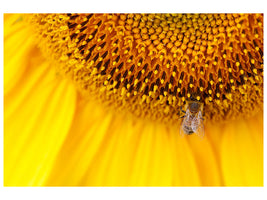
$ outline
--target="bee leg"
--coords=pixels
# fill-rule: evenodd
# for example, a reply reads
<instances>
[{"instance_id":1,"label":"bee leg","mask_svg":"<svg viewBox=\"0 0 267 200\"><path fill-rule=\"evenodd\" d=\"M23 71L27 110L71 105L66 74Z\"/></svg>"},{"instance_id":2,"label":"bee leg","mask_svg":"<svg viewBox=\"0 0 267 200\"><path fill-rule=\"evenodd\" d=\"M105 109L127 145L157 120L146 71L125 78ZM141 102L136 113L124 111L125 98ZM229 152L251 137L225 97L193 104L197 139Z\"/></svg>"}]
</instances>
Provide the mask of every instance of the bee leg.
<instances>
[{"instance_id":1,"label":"bee leg","mask_svg":"<svg viewBox=\"0 0 267 200\"><path fill-rule=\"evenodd\" d=\"M176 114L180 115L182 113L180 112L186 113L182 108L182 106L180 106L180 111ZM184 118L186 116L183 116L179 118Z\"/></svg>"},{"instance_id":2,"label":"bee leg","mask_svg":"<svg viewBox=\"0 0 267 200\"><path fill-rule=\"evenodd\" d=\"M182 109L182 106L180 106L180 110L184 113L185 113L187 112Z\"/></svg>"},{"instance_id":3,"label":"bee leg","mask_svg":"<svg viewBox=\"0 0 267 200\"><path fill-rule=\"evenodd\" d=\"M200 119L204 121L204 117L203 119L204 116L204 112L202 116L202 112L200 111L198 116L199 118Z\"/></svg>"}]
</instances>

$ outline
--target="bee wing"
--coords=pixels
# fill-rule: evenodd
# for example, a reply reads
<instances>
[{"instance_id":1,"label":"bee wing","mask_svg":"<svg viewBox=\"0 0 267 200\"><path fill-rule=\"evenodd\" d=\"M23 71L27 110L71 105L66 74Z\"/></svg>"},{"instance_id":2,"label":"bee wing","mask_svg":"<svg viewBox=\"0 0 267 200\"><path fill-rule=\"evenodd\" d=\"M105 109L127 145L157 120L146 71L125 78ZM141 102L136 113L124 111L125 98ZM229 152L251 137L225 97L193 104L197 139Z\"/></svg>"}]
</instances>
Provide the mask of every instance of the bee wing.
<instances>
[{"instance_id":1,"label":"bee wing","mask_svg":"<svg viewBox=\"0 0 267 200\"><path fill-rule=\"evenodd\" d=\"M201 138L204 138L205 133L204 128L203 120L201 118L199 124L198 128L195 133Z\"/></svg>"}]
</instances>

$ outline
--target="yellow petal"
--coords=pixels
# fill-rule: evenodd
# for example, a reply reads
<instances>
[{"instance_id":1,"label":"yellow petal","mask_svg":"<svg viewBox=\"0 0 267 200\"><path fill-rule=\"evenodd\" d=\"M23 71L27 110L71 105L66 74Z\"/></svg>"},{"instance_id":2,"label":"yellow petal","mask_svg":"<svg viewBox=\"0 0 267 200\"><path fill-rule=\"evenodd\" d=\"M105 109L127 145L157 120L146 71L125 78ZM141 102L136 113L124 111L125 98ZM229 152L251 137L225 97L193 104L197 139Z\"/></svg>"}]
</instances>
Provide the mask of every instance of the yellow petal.
<instances>
[{"instance_id":1,"label":"yellow petal","mask_svg":"<svg viewBox=\"0 0 267 200\"><path fill-rule=\"evenodd\" d=\"M186 139L181 139L177 131L174 132L162 125L156 125L153 123L140 120L135 120L129 117L123 115L107 112L93 101L91 101L85 104L81 103L78 108L76 113L75 120L55 163L53 170L46 184L49 185L79 185L102 186L153 186L182 185L192 186L201 184L198 171L196 165L196 161Z\"/></svg>"},{"instance_id":2,"label":"yellow petal","mask_svg":"<svg viewBox=\"0 0 267 200\"><path fill-rule=\"evenodd\" d=\"M110 124L111 119L111 115L105 115L105 112L102 111L97 104L94 103L84 104L82 100L78 105L74 120L71 128L62 146L52 171L45 185L80 185L81 180L88 169L90 163L94 163L94 157L98 151L102 151L102 145L105 140L109 140L108 134L107 130Z\"/></svg>"},{"instance_id":3,"label":"yellow petal","mask_svg":"<svg viewBox=\"0 0 267 200\"><path fill-rule=\"evenodd\" d=\"M102 185L133 186L157 186L180 185L199 185L199 175L196 169L196 164L186 141L180 141L176 134L171 133L163 125L155 125L155 123L138 121L132 122L125 117L118 118L114 116L112 123L109 130L111 130L107 141L97 155L94 161L84 177L83 182L86 185ZM189 171L192 173L187 173Z\"/></svg>"},{"instance_id":4,"label":"yellow petal","mask_svg":"<svg viewBox=\"0 0 267 200\"><path fill-rule=\"evenodd\" d=\"M208 135L209 135L213 134L217 126L213 126L209 128L211 129L206 128L205 132L206 136L203 139L198 137L197 135L193 135L189 137L188 138L190 145L191 148L194 153L194 156L197 161L197 165L199 173L200 173L201 181L201 185L204 186L221 186L222 184L222 178L220 174L219 158L219 154L216 151L213 145L211 140L209 140Z\"/></svg>"},{"instance_id":5,"label":"yellow petal","mask_svg":"<svg viewBox=\"0 0 267 200\"><path fill-rule=\"evenodd\" d=\"M42 185L51 171L52 165L64 140L69 130L75 108L76 96L76 92L72 84L68 81L55 76L55 71L46 64L32 66L28 73L24 74L21 87L13 91L12 95L5 98L4 109L5 109L4 118L4 185L11 186Z\"/></svg>"},{"instance_id":6,"label":"yellow petal","mask_svg":"<svg viewBox=\"0 0 267 200\"><path fill-rule=\"evenodd\" d=\"M229 124L222 134L223 134L221 150L222 158L221 156L222 169L224 180L225 185L232 186L263 186L263 114L261 111L258 115L251 119L246 121L244 120L237 121Z\"/></svg>"},{"instance_id":7,"label":"yellow petal","mask_svg":"<svg viewBox=\"0 0 267 200\"><path fill-rule=\"evenodd\" d=\"M28 58L35 56L33 38L29 33L29 28L23 23L23 19L22 15L17 15L5 14L4 17L4 93L6 94L18 83L28 64Z\"/></svg>"},{"instance_id":8,"label":"yellow petal","mask_svg":"<svg viewBox=\"0 0 267 200\"><path fill-rule=\"evenodd\" d=\"M36 83L42 84L44 84L39 87L45 87L46 84L55 80L55 72L53 72L50 68L50 74L48 74L49 72L49 67L50 67L44 60L38 48L36 47L35 47L31 50L34 52L31 56L27 58L29 63L25 64L20 64L28 70L23 71L21 75L21 79L12 90L9 91L9 93L5 94L5 99L4 97L5 103L5 118L9 118L12 113L16 112L17 109L22 106L23 101L27 101L28 96L33 92L39 92L35 90Z\"/></svg>"}]
</instances>

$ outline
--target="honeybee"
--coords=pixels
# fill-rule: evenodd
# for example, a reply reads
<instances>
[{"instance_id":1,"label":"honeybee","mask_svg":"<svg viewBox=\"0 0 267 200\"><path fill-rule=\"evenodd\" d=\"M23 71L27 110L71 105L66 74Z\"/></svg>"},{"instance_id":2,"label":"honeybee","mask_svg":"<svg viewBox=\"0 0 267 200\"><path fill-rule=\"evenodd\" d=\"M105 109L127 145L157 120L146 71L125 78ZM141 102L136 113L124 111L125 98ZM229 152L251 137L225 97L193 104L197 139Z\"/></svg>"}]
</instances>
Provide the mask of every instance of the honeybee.
<instances>
[{"instance_id":1,"label":"honeybee","mask_svg":"<svg viewBox=\"0 0 267 200\"><path fill-rule=\"evenodd\" d=\"M191 100L186 102L186 111L182 110L182 108L181 107L181 111L186 114L180 118L183 118L183 120L181 124L180 130L180 134L183 135L183 133L187 135L190 135L194 133L198 135L199 137L203 138L204 136L204 126L203 122L204 120L202 115L203 111L203 103L200 102L195 100Z\"/></svg>"}]
</instances>

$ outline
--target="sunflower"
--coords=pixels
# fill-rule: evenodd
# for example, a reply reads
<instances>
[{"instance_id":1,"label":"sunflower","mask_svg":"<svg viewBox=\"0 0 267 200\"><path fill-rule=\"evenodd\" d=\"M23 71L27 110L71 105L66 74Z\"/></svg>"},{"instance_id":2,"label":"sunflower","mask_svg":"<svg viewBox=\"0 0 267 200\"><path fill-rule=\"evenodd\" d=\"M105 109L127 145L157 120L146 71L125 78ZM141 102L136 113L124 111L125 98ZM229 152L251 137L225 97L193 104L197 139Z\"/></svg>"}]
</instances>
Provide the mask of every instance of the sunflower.
<instances>
[{"instance_id":1,"label":"sunflower","mask_svg":"<svg viewBox=\"0 0 267 200\"><path fill-rule=\"evenodd\" d=\"M257 14L30 14L4 14L4 186L263 186L263 14ZM180 136L179 132L183 122L183 109L188 109L187 105L189 100L203 104L203 120L205 135L202 139L196 134Z\"/></svg>"}]
</instances>

